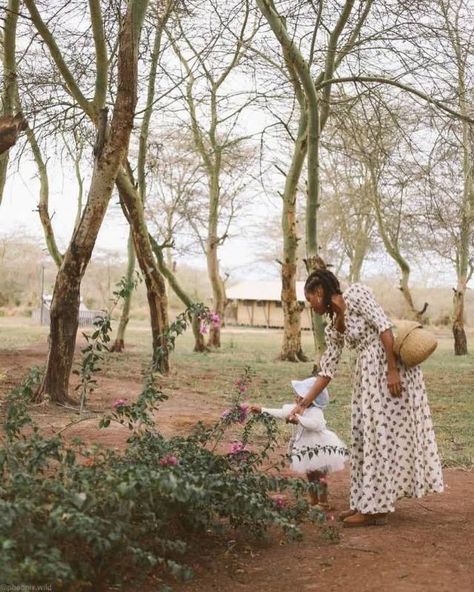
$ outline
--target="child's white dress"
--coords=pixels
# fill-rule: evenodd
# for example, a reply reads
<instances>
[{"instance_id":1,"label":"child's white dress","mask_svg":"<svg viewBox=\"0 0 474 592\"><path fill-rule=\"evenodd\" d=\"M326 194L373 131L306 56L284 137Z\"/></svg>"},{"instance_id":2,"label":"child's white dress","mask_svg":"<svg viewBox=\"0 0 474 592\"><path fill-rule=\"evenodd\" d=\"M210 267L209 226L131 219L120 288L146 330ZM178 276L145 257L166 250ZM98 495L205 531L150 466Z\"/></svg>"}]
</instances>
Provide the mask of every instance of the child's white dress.
<instances>
[{"instance_id":1,"label":"child's white dress","mask_svg":"<svg viewBox=\"0 0 474 592\"><path fill-rule=\"evenodd\" d=\"M332 472L343 469L347 455L347 449L343 441L333 432L326 428L326 423L322 409L316 406L311 406L305 410L303 415L297 415L298 422L289 454L291 455L291 466L294 471L303 474L313 471ZM262 412L280 419L288 419L296 404L285 404L281 409L262 408Z\"/></svg>"}]
</instances>

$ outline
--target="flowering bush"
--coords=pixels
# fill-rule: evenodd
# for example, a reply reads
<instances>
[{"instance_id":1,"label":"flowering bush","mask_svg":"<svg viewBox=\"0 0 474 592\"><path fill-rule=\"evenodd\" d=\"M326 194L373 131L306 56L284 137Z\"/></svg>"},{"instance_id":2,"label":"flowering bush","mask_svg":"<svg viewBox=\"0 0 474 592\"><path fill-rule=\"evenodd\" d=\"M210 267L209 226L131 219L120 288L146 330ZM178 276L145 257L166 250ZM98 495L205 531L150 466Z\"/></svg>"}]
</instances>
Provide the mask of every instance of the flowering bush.
<instances>
[{"instance_id":1,"label":"flowering bush","mask_svg":"<svg viewBox=\"0 0 474 592\"><path fill-rule=\"evenodd\" d=\"M91 450L83 444L67 444L59 437L49 438L41 435L35 427L26 434L23 429L31 424L27 411L33 383L39 379L36 374L12 394L8 403L5 439L0 449L0 539L1 543L0 570L2 581L12 585L49 584L56 590L64 590L74 584L74 590L100 590L107 584L123 584L130 576L136 586L139 573L144 575L151 569L165 569L181 579L188 579L192 572L186 564L186 553L199 532L201 537L226 528L243 528L247 533L261 534L270 527L279 527L292 538L300 535L296 524L308 509L301 496L307 486L300 480L286 479L262 470L268 451L275 445L276 425L273 419L264 415L247 417L247 409L241 401L241 384L250 385L251 373L246 369L227 414L209 428L198 423L191 435L166 438L158 431L152 413L166 397L156 386L152 372L146 378L144 388L137 401L129 404L125 399L116 400L111 413L100 421L103 428L116 421L130 428L129 447L121 454L112 450ZM227 453L216 452L226 430L241 428L241 434ZM257 446L250 443L251 433L258 427L262 428L267 438ZM287 499L297 499L296 503L277 501L282 494Z\"/></svg>"},{"instance_id":2,"label":"flowering bush","mask_svg":"<svg viewBox=\"0 0 474 592\"><path fill-rule=\"evenodd\" d=\"M205 313L201 315L200 320L200 333L204 335L208 333L209 327L219 328L221 325L221 318L219 314L215 312L206 311Z\"/></svg>"}]
</instances>

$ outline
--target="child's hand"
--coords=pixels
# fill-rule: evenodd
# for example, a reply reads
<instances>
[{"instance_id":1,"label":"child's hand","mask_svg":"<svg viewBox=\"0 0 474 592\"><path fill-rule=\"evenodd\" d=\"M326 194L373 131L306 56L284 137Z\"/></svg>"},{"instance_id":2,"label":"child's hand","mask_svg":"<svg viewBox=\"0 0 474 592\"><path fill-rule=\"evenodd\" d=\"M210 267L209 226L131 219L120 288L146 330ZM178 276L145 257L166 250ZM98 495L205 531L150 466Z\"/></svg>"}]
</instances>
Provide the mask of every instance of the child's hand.
<instances>
[{"instance_id":1,"label":"child's hand","mask_svg":"<svg viewBox=\"0 0 474 592\"><path fill-rule=\"evenodd\" d=\"M262 411L262 407L257 405L251 405L250 408L250 412L254 413L255 414L260 414Z\"/></svg>"}]
</instances>

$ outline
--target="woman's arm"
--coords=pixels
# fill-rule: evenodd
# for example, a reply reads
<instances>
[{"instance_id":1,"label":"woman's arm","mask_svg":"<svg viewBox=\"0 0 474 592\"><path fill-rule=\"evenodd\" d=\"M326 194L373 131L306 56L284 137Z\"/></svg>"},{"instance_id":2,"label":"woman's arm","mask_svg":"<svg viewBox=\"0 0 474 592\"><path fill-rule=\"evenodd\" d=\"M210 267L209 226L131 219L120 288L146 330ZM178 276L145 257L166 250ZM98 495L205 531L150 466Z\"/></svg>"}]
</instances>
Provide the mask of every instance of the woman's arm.
<instances>
[{"instance_id":1,"label":"woman's arm","mask_svg":"<svg viewBox=\"0 0 474 592\"><path fill-rule=\"evenodd\" d=\"M301 415L305 409L309 407L315 399L328 384L331 380L331 378L327 376L318 375L315 382L306 395L300 402L299 404L295 406L290 415L290 419L294 419L297 414Z\"/></svg>"},{"instance_id":2,"label":"woman's arm","mask_svg":"<svg viewBox=\"0 0 474 592\"><path fill-rule=\"evenodd\" d=\"M359 314L360 314L377 330L386 354L388 366L387 375L387 385L392 396L397 397L401 396L401 389L400 378L393 349L393 337L391 329L392 323L382 308L375 299L372 290L367 287L360 284L354 284L352 287L351 297L353 300L353 305Z\"/></svg>"},{"instance_id":3,"label":"woman's arm","mask_svg":"<svg viewBox=\"0 0 474 592\"><path fill-rule=\"evenodd\" d=\"M394 339L391 329L388 329L380 333L380 339L385 350L388 364L387 377L387 382L390 393L395 397L401 397L401 385L399 373L396 361L396 357L393 348Z\"/></svg>"}]
</instances>

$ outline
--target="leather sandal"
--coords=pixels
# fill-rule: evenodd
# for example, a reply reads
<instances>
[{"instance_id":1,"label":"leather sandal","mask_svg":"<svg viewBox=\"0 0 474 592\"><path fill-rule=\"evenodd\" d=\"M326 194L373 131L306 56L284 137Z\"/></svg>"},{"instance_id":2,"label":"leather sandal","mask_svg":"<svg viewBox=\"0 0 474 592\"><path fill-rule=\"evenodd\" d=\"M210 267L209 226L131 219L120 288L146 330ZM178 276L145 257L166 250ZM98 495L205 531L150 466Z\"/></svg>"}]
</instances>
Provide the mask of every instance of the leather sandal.
<instances>
[{"instance_id":1,"label":"leather sandal","mask_svg":"<svg viewBox=\"0 0 474 592\"><path fill-rule=\"evenodd\" d=\"M338 518L339 521L343 521L347 518L357 513L357 510L355 509L349 509L339 513Z\"/></svg>"},{"instance_id":2,"label":"leather sandal","mask_svg":"<svg viewBox=\"0 0 474 592\"><path fill-rule=\"evenodd\" d=\"M363 514L357 511L356 513L348 517L343 520L343 527L354 527L373 526L382 525L386 524L387 520L387 513Z\"/></svg>"}]
</instances>

